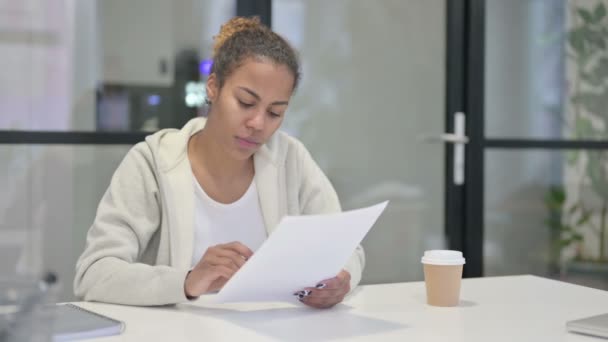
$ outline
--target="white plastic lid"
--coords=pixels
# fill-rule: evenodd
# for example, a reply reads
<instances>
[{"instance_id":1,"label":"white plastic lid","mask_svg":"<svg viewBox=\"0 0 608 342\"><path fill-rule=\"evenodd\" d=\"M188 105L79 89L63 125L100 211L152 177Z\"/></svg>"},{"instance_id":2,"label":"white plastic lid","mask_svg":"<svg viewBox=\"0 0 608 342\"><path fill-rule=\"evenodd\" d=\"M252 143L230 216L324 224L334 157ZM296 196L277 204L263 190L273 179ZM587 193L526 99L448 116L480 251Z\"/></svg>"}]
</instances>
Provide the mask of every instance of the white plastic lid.
<instances>
[{"instance_id":1,"label":"white plastic lid","mask_svg":"<svg viewBox=\"0 0 608 342\"><path fill-rule=\"evenodd\" d=\"M430 251L425 251L424 255L420 261L425 264L442 265L460 265L465 264L465 259L463 256L462 252L453 250L428 250Z\"/></svg>"}]
</instances>

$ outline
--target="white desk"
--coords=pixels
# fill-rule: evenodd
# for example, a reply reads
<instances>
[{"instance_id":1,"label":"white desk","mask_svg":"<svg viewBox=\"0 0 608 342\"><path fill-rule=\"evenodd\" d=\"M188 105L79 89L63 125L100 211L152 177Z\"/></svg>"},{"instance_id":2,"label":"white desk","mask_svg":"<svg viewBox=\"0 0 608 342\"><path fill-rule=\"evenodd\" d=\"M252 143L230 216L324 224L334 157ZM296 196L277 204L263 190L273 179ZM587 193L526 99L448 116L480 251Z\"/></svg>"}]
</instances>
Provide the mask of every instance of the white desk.
<instances>
[{"instance_id":1,"label":"white desk","mask_svg":"<svg viewBox=\"0 0 608 342\"><path fill-rule=\"evenodd\" d=\"M90 309L124 321L127 327L122 335L97 340L106 342L117 341L307 341L334 340L373 341L600 341L604 340L565 332L565 322L572 319L608 312L608 292L527 275L519 276L467 279L463 281L460 307L439 308L426 305L424 282L362 286L342 304L328 310L317 310L291 304L258 304L204 305L204 300L175 306L145 308L93 303L75 303Z\"/></svg>"}]
</instances>

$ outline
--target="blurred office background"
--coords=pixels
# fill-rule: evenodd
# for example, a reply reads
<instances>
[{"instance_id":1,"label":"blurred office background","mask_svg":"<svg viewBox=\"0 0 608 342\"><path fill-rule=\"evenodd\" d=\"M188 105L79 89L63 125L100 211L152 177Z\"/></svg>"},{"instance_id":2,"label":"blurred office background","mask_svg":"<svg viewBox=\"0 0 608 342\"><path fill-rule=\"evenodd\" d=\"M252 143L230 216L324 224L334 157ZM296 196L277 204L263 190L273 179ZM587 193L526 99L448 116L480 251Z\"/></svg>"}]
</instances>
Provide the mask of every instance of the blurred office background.
<instances>
[{"instance_id":1,"label":"blurred office background","mask_svg":"<svg viewBox=\"0 0 608 342\"><path fill-rule=\"evenodd\" d=\"M330 0L276 0L254 1L228 0L21 0L0 0L0 204L0 275L35 274L54 269L63 285L59 300L72 300L73 265L81 252L99 200L109 184L113 172L131 146L151 132L168 127L180 128L188 119L203 114L204 86L209 70L212 40L222 23L236 14L258 14L301 52L303 80L291 104L282 129L302 140L334 185L346 210L390 199L389 207L363 242L368 260L362 283L421 281L420 255L428 248L457 248L470 252L467 276L529 274L550 277L608 290L607 226L608 177L605 150L608 146L606 124L608 61L606 0ZM466 174L464 185L453 178L454 147L437 141L439 135L453 130L453 108L471 109L467 116Z\"/></svg>"}]
</instances>

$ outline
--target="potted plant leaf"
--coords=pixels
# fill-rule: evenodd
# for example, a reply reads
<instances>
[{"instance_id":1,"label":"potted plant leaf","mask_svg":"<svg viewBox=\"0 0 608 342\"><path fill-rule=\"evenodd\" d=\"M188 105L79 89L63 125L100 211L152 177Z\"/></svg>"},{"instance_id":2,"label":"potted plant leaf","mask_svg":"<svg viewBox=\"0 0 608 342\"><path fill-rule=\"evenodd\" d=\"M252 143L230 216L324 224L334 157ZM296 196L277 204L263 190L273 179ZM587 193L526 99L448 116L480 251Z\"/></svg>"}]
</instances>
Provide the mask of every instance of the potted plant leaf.
<instances>
[{"instance_id":1,"label":"potted plant leaf","mask_svg":"<svg viewBox=\"0 0 608 342\"><path fill-rule=\"evenodd\" d=\"M608 257L606 248L608 244L608 151L600 149L568 151L564 169L565 186L549 188L545 201L549 214L547 225L551 228L553 242L552 257L553 264L559 266L562 272L586 272L590 274L608 276ZM608 140L608 18L607 14L608 0L569 0L566 40L567 116L568 124L564 131L565 138L604 141Z\"/></svg>"}]
</instances>

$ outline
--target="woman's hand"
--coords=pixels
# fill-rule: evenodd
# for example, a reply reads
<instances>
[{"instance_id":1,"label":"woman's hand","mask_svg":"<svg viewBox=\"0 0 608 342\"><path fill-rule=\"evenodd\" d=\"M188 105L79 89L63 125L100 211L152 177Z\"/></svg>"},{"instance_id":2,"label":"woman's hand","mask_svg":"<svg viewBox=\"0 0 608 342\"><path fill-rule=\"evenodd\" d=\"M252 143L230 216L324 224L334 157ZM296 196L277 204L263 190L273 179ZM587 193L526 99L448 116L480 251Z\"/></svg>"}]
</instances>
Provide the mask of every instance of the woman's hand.
<instances>
[{"instance_id":1,"label":"woman's hand","mask_svg":"<svg viewBox=\"0 0 608 342\"><path fill-rule=\"evenodd\" d=\"M197 297L203 294L221 289L224 285L244 264L253 254L249 248L239 242L232 242L230 243L217 245L207 249L202 258L187 276L184 285L185 293L187 297Z\"/></svg>"},{"instance_id":2,"label":"woman's hand","mask_svg":"<svg viewBox=\"0 0 608 342\"><path fill-rule=\"evenodd\" d=\"M349 272L343 269L336 277L319 282L315 287L307 288L301 291L294 293L304 304L317 308L329 308L341 302L350 290L350 283L351 277Z\"/></svg>"}]
</instances>

